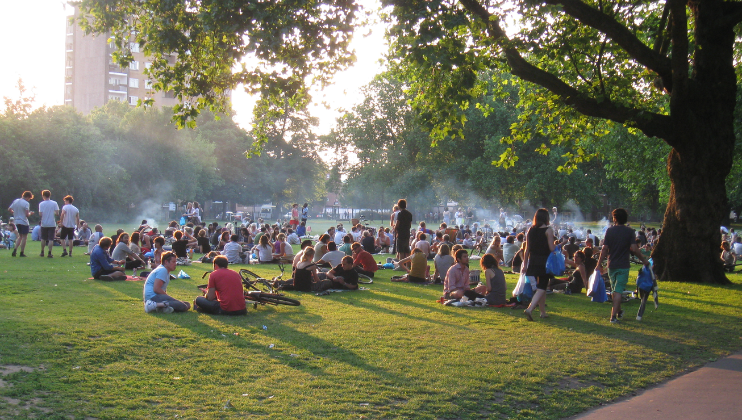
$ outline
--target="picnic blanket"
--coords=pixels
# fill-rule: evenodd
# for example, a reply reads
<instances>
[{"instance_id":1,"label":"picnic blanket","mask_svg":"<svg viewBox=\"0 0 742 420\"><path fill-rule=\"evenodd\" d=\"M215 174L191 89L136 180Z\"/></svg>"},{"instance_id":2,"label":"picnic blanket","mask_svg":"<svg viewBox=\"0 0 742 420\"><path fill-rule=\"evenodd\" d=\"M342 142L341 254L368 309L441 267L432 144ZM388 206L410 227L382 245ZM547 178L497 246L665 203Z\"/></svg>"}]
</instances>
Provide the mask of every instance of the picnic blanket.
<instances>
[{"instance_id":1,"label":"picnic blanket","mask_svg":"<svg viewBox=\"0 0 742 420\"><path fill-rule=\"evenodd\" d=\"M138 277L131 276L127 276L125 280L116 280L119 281L145 281L146 279L146 277L142 277L136 276ZM92 277L90 277L86 280L97 280ZM99 280L101 279L96 279Z\"/></svg>"},{"instance_id":2,"label":"picnic blanket","mask_svg":"<svg viewBox=\"0 0 742 420\"><path fill-rule=\"evenodd\" d=\"M348 289L328 289L321 292L316 293L315 295L317 296L321 296L328 295L331 293L339 292L360 291L365 291L370 290L369 288L365 287L360 287L357 289L352 290Z\"/></svg>"}]
</instances>

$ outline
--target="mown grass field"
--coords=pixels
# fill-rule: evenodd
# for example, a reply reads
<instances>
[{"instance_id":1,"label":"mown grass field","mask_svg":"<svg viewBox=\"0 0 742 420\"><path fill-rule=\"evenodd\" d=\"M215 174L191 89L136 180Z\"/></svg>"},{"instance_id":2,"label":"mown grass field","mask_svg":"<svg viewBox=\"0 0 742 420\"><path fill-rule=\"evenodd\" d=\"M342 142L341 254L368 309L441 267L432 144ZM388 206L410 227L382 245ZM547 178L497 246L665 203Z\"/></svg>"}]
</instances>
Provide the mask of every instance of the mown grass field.
<instances>
[{"instance_id":1,"label":"mown grass field","mask_svg":"<svg viewBox=\"0 0 742 420\"><path fill-rule=\"evenodd\" d=\"M733 286L661 283L659 310L650 307L641 322L634 320L639 301L627 303L625 321L618 325L608 324L609 304L592 303L584 296L554 294L547 297L550 319L529 323L518 310L446 307L436 302L443 287L390 283L394 271L380 271L368 291L334 293L328 296L286 292L302 301L301 307L248 307L248 316L231 318L197 314L144 314L142 302L142 282L94 282L80 247L73 258L39 258L37 241L29 245L28 258L11 258L9 251L0 251L0 375L0 418L181 418L204 419L251 418L426 418L560 419L632 393L742 348L742 326L739 321L742 293L742 275L732 274ZM195 264L184 268L191 280L172 280L167 292L178 298L193 301L206 266ZM253 266L262 276L278 275L276 266ZM507 275L509 290L515 285L515 275Z\"/></svg>"}]
</instances>

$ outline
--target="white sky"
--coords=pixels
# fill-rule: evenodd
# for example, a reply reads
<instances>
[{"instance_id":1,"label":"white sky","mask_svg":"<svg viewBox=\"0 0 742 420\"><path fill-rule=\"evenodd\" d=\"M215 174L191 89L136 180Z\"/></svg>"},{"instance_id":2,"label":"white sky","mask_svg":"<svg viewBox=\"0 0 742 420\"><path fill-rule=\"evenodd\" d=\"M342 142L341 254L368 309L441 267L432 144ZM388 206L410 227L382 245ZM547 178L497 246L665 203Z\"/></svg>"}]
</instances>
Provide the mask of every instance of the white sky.
<instances>
[{"instance_id":1,"label":"white sky","mask_svg":"<svg viewBox=\"0 0 742 420\"><path fill-rule=\"evenodd\" d=\"M63 0L0 0L0 40L0 56L6 65L0 66L0 97L18 98L17 81L21 77L27 89L35 94L37 107L63 104L64 92L65 17L72 12ZM320 127L316 130L318 134L324 134L334 126L335 120L340 114L337 109L349 109L360 100L359 88L368 83L382 68L378 61L386 50L386 44L383 38L383 28L379 26L365 39L361 34L368 29L358 31L353 44L358 60L354 67L336 76L334 85L327 88L321 93L314 95L318 103L324 101L332 105L333 110L326 110L324 106L318 105L311 112L320 119ZM242 127L249 129L253 101L246 93L234 91L233 96L233 106L237 114L235 119ZM362 4L377 5L379 0L361 0Z\"/></svg>"}]
</instances>

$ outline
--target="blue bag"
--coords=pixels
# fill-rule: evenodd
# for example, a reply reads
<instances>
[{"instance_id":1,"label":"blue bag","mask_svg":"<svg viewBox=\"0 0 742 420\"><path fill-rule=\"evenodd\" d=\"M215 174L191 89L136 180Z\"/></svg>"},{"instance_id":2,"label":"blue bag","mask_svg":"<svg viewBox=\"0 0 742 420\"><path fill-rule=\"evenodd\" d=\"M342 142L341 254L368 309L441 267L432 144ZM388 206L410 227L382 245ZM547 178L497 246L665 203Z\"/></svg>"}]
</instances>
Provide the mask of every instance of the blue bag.
<instances>
[{"instance_id":1,"label":"blue bag","mask_svg":"<svg viewBox=\"0 0 742 420\"><path fill-rule=\"evenodd\" d=\"M590 277L589 284L587 291L587 295L591 297L591 301L600 303L608 301L607 300L606 290L604 281L600 272L596 269Z\"/></svg>"},{"instance_id":2,"label":"blue bag","mask_svg":"<svg viewBox=\"0 0 742 420\"><path fill-rule=\"evenodd\" d=\"M643 266L638 275L636 283L637 283L637 288L644 291L649 292L653 289L654 283L653 277L652 275L651 268L647 266Z\"/></svg>"},{"instance_id":3,"label":"blue bag","mask_svg":"<svg viewBox=\"0 0 742 420\"><path fill-rule=\"evenodd\" d=\"M533 288L528 277L524 276L524 286L521 293L517 296L517 300L521 303L530 303L533 297L534 291L533 293Z\"/></svg>"},{"instance_id":4,"label":"blue bag","mask_svg":"<svg viewBox=\"0 0 742 420\"><path fill-rule=\"evenodd\" d=\"M180 221L179 225L180 224L182 226L186 224L187 222L187 220L185 216L181 216Z\"/></svg>"},{"instance_id":5,"label":"blue bag","mask_svg":"<svg viewBox=\"0 0 742 420\"><path fill-rule=\"evenodd\" d=\"M557 247L549 256L546 263L546 270L547 274L555 276L560 276L564 274L565 268L565 260L564 256L561 252L561 248Z\"/></svg>"}]
</instances>

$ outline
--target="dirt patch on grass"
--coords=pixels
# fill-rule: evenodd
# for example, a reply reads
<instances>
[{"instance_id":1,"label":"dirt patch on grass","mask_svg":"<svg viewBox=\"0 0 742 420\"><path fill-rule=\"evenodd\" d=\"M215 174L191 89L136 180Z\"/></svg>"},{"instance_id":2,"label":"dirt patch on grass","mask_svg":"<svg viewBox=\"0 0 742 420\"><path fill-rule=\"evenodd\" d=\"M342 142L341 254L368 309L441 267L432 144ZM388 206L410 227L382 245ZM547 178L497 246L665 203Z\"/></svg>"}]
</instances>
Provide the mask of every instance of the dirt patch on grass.
<instances>
[{"instance_id":1,"label":"dirt patch on grass","mask_svg":"<svg viewBox=\"0 0 742 420\"><path fill-rule=\"evenodd\" d=\"M0 376L5 376L9 374L21 372L32 372L36 369L30 367L18 365L0 365Z\"/></svg>"}]
</instances>

